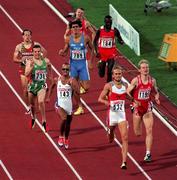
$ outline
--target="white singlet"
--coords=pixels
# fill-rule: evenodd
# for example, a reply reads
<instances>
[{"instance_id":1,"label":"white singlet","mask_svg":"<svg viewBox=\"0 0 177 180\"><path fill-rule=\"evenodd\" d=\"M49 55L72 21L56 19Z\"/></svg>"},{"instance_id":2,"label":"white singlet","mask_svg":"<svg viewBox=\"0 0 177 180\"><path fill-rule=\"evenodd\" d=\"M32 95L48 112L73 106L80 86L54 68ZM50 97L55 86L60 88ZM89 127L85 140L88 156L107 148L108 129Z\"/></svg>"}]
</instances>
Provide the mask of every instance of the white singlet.
<instances>
[{"instance_id":1,"label":"white singlet","mask_svg":"<svg viewBox=\"0 0 177 180\"><path fill-rule=\"evenodd\" d=\"M64 109L67 113L69 115L73 114L72 113L72 90L71 85L67 84L63 85L65 84L62 84L61 80L59 78L57 85L57 101L55 106L56 108L60 107Z\"/></svg>"}]
</instances>

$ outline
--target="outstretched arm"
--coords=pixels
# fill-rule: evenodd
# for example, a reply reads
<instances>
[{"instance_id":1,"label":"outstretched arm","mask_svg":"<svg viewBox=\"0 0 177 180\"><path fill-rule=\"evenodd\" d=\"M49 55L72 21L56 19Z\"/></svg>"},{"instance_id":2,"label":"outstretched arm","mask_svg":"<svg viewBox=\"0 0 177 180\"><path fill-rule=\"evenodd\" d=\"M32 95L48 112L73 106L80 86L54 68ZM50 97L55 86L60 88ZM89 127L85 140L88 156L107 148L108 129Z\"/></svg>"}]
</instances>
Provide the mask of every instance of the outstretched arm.
<instances>
[{"instance_id":1,"label":"outstretched arm","mask_svg":"<svg viewBox=\"0 0 177 180\"><path fill-rule=\"evenodd\" d=\"M122 45L124 44L124 42L122 38L118 29L116 28L114 28L115 35L117 38L118 42Z\"/></svg>"}]
</instances>

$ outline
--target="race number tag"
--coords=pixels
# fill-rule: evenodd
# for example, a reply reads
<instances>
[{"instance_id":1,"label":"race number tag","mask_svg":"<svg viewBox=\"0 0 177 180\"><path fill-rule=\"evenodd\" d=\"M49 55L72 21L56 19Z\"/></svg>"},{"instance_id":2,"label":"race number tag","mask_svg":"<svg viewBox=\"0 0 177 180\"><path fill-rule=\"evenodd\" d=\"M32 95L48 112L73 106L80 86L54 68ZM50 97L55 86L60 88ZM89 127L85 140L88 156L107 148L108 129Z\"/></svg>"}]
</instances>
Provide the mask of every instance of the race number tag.
<instances>
[{"instance_id":1,"label":"race number tag","mask_svg":"<svg viewBox=\"0 0 177 180\"><path fill-rule=\"evenodd\" d=\"M35 80L38 81L42 81L46 80L46 70L36 70L35 73Z\"/></svg>"},{"instance_id":2,"label":"race number tag","mask_svg":"<svg viewBox=\"0 0 177 180\"><path fill-rule=\"evenodd\" d=\"M69 98L70 96L70 90L68 89L63 89L59 90L59 97L62 98Z\"/></svg>"},{"instance_id":3,"label":"race number tag","mask_svg":"<svg viewBox=\"0 0 177 180\"><path fill-rule=\"evenodd\" d=\"M72 59L75 60L80 60L84 59L84 51L82 50L72 50L71 55L72 55Z\"/></svg>"},{"instance_id":4,"label":"race number tag","mask_svg":"<svg viewBox=\"0 0 177 180\"><path fill-rule=\"evenodd\" d=\"M111 104L111 109L112 111L121 112L125 111L124 104L124 100L119 100L115 101L111 101L110 106Z\"/></svg>"},{"instance_id":5,"label":"race number tag","mask_svg":"<svg viewBox=\"0 0 177 180\"><path fill-rule=\"evenodd\" d=\"M104 48L112 48L113 44L113 42L112 38L102 38L101 41L101 47Z\"/></svg>"},{"instance_id":6,"label":"race number tag","mask_svg":"<svg viewBox=\"0 0 177 180\"><path fill-rule=\"evenodd\" d=\"M138 99L145 100L149 99L150 95L150 90L144 89L140 89L138 96Z\"/></svg>"}]
</instances>

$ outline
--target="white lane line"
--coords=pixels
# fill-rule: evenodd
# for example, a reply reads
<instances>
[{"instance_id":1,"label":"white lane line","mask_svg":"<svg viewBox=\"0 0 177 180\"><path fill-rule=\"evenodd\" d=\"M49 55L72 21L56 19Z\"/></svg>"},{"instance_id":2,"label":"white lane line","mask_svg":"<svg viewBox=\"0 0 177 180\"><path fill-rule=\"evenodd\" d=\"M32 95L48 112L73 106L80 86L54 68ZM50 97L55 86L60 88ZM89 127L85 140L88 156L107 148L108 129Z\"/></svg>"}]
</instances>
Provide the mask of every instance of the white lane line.
<instances>
[{"instance_id":1,"label":"white lane line","mask_svg":"<svg viewBox=\"0 0 177 180\"><path fill-rule=\"evenodd\" d=\"M10 180L14 180L13 179L9 172L2 161L3 160L0 160L0 164L2 167L4 171Z\"/></svg>"},{"instance_id":2,"label":"white lane line","mask_svg":"<svg viewBox=\"0 0 177 180\"><path fill-rule=\"evenodd\" d=\"M141 167L132 156L128 153L129 158L131 159L143 175L149 180L151 180L150 176L148 176L148 175ZM104 124L102 122L92 110L91 108L87 106L87 105L83 99L81 99L82 102L85 106L91 113L102 126L106 128ZM52 66L53 69L59 76L60 74L54 66ZM115 140L117 144L121 147L121 144L117 139ZM54 7L49 1L48 3L52 5L48 6L51 8L52 7ZM61 16L61 12L58 16L60 17ZM56 14L58 10L55 10L55 12ZM43 1L46 3L46 0ZM13 22L15 22L14 19Z\"/></svg>"},{"instance_id":3,"label":"white lane line","mask_svg":"<svg viewBox=\"0 0 177 180\"><path fill-rule=\"evenodd\" d=\"M70 168L72 171L76 176L79 180L82 180L81 176L80 176L72 165L62 152L59 148L55 143L48 133L44 131L43 127L42 126L39 122L37 118L36 121L36 122L39 127L43 132L48 139L51 143L53 146L64 160ZM3 79L12 91L14 94L26 109L27 109L27 107L23 100L21 98L11 84L2 72L0 69L0 74Z\"/></svg>"}]
</instances>

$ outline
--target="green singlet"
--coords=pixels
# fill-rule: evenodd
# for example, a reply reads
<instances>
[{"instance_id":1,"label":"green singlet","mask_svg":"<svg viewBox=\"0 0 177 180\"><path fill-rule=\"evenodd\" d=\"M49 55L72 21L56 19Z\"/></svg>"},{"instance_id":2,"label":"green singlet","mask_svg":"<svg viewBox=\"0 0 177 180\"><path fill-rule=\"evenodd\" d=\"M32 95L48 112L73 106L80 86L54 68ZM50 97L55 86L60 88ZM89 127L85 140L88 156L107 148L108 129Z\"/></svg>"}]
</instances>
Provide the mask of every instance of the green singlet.
<instances>
[{"instance_id":1,"label":"green singlet","mask_svg":"<svg viewBox=\"0 0 177 180\"><path fill-rule=\"evenodd\" d=\"M47 88L46 81L47 69L47 65L44 59L42 60L42 65L38 66L35 62L34 67L32 71L31 77L31 81L29 85L28 90L30 92L34 95L36 96L39 91L44 88Z\"/></svg>"}]
</instances>

